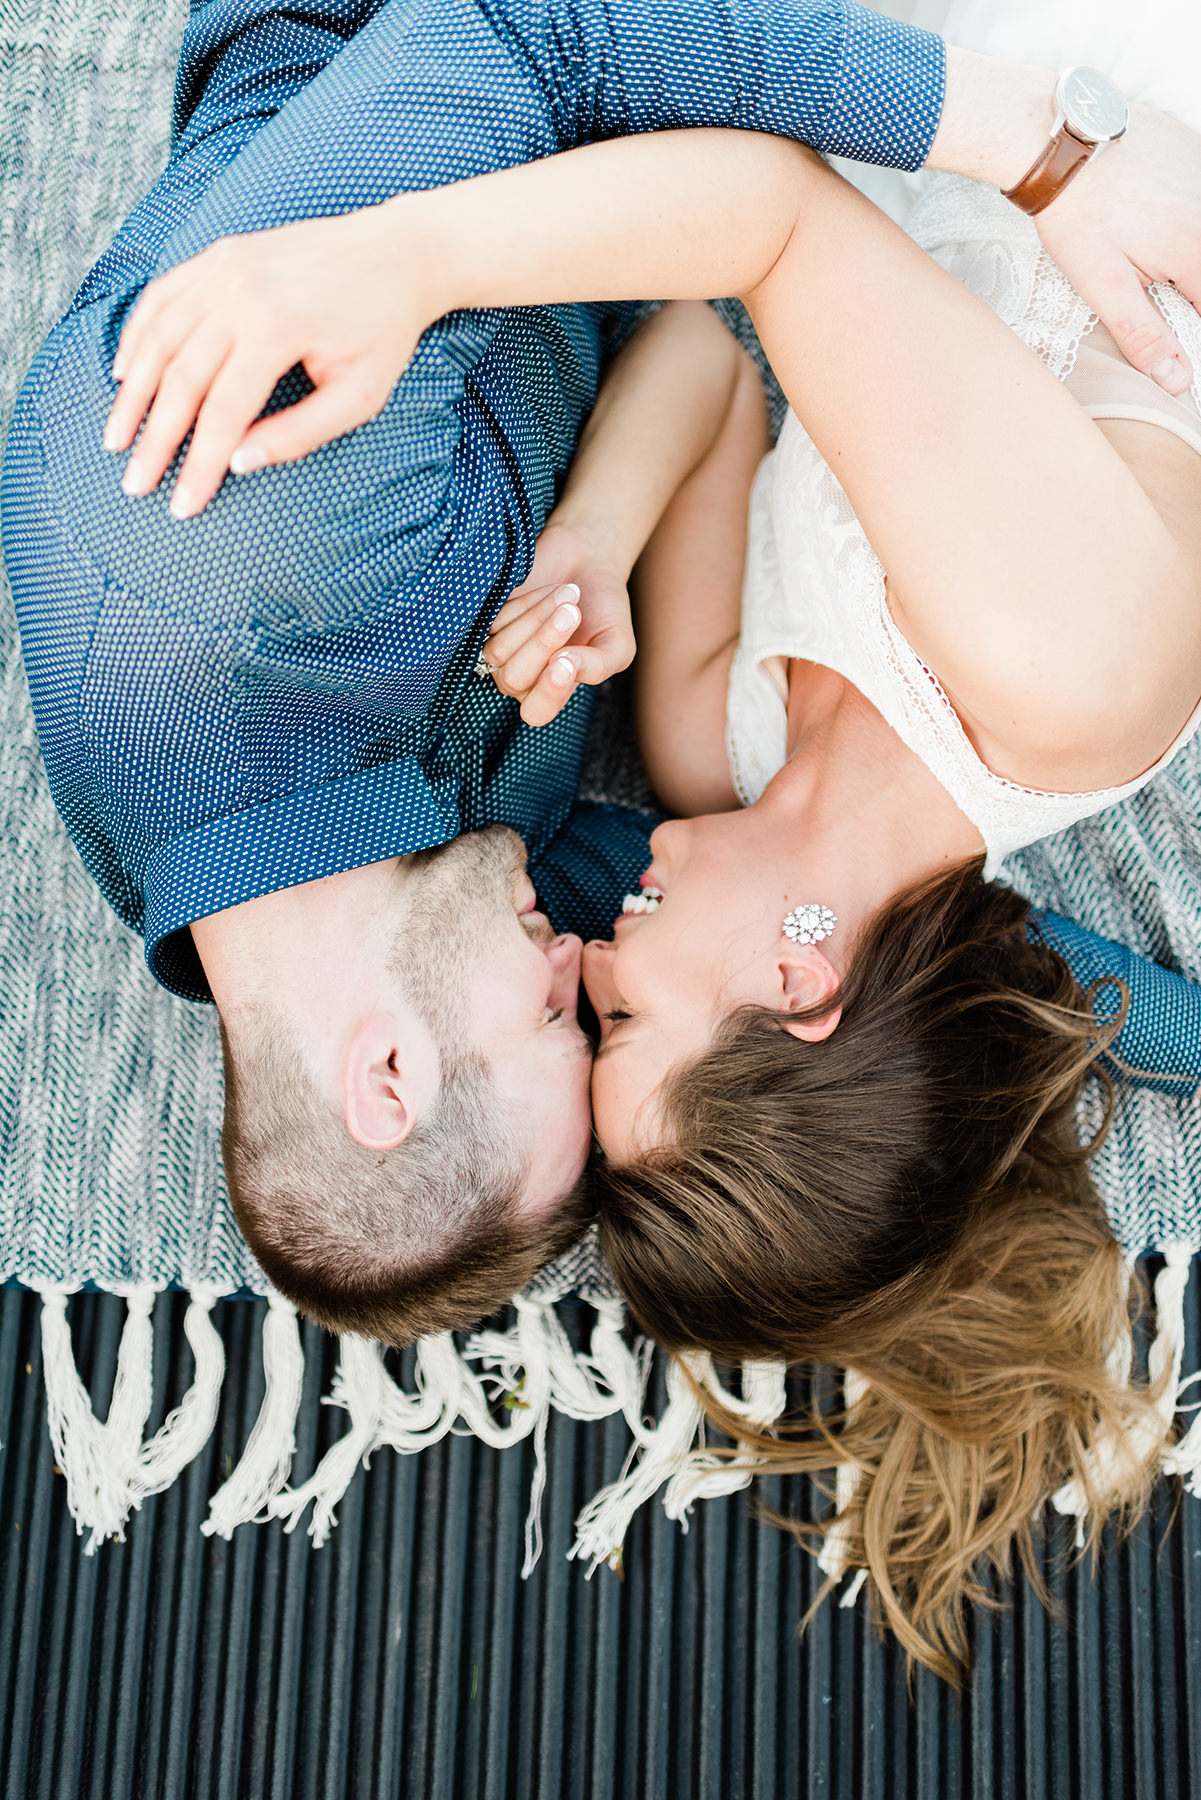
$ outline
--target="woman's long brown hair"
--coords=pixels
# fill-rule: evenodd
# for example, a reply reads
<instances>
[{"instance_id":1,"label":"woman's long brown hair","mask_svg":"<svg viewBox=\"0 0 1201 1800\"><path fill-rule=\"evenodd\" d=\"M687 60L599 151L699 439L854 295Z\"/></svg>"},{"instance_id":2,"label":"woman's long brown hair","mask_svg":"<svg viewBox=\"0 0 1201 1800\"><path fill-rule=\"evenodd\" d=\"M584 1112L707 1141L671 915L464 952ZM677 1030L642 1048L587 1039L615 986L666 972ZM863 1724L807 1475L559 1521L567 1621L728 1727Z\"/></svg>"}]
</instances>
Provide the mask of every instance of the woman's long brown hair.
<instances>
[{"instance_id":1,"label":"woman's long brown hair","mask_svg":"<svg viewBox=\"0 0 1201 1800\"><path fill-rule=\"evenodd\" d=\"M814 1413L772 1433L754 1433L710 1404L711 1417L777 1473L856 1468L857 1488L841 1519L848 1566L867 1569L879 1611L912 1657L952 1680L967 1658L967 1604L983 1598L982 1566L1007 1567L1014 1544L1033 1575L1032 1521L1049 1494L1073 1478L1088 1496L1094 1541L1107 1514L1136 1515L1153 1480L1157 1417L1150 1397L1111 1375L1107 1362L1129 1327L1131 1280L1089 1177L1074 1105L1086 1073L1122 1019L1099 1026L1064 961L1027 931L1030 907L1010 890L982 882L976 861L900 895L867 926L841 987L842 1023L821 1043L798 1042L774 1013L745 1009L726 1022L707 1053L673 1078L661 1097L662 1143L633 1164L603 1164L597 1172L603 1249L636 1318L666 1349L705 1348L722 1357L831 1362L866 1378L866 1393L841 1415ZM1089 1452L1101 1437L1127 1449L1102 1483Z\"/></svg>"}]
</instances>

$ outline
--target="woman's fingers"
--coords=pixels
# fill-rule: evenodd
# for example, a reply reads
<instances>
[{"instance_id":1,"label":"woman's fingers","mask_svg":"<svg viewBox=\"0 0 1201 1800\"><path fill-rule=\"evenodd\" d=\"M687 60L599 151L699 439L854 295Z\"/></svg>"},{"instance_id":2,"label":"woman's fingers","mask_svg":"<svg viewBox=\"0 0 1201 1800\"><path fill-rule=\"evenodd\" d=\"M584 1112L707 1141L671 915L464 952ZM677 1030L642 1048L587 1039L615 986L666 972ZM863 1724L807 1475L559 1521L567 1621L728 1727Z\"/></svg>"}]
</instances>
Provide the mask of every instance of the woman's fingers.
<instances>
[{"instance_id":1,"label":"woman's fingers","mask_svg":"<svg viewBox=\"0 0 1201 1800\"><path fill-rule=\"evenodd\" d=\"M556 588L499 632L494 631L485 646L485 655L495 672L494 678L503 692L517 696L524 695L540 677L551 656L565 645L580 625L579 589L572 583Z\"/></svg>"},{"instance_id":2,"label":"woman's fingers","mask_svg":"<svg viewBox=\"0 0 1201 1800\"><path fill-rule=\"evenodd\" d=\"M360 371L351 370L321 385L303 400L258 422L245 434L232 453L229 464L235 474L246 474L267 466L296 460L375 417L387 402L392 386L364 376Z\"/></svg>"},{"instance_id":3,"label":"woman's fingers","mask_svg":"<svg viewBox=\"0 0 1201 1800\"><path fill-rule=\"evenodd\" d=\"M105 426L103 440L106 450L119 451L130 447L165 378L165 372L201 327L203 345L208 347L217 367L229 348L230 336L228 323L218 315L206 324L193 307L181 303L158 306L139 339L138 353L121 359L124 336L113 369L121 384Z\"/></svg>"},{"instance_id":4,"label":"woman's fingers","mask_svg":"<svg viewBox=\"0 0 1201 1800\"><path fill-rule=\"evenodd\" d=\"M187 282L180 272L190 267L185 263L152 280L145 288L126 320L113 360L113 375L119 381L124 381L138 359L146 353L156 335L163 331L165 318L186 291Z\"/></svg>"},{"instance_id":5,"label":"woman's fingers","mask_svg":"<svg viewBox=\"0 0 1201 1800\"><path fill-rule=\"evenodd\" d=\"M202 403L219 376L228 354L228 339L223 329L210 327L194 334L162 370L142 430L123 475L122 486L127 495L144 495L157 486L192 425Z\"/></svg>"},{"instance_id":6,"label":"woman's fingers","mask_svg":"<svg viewBox=\"0 0 1201 1800\"><path fill-rule=\"evenodd\" d=\"M540 583L529 585L513 594L497 613L492 624L489 642L491 642L510 625L522 618L534 607L538 605L557 589L560 583Z\"/></svg>"},{"instance_id":7,"label":"woman's fingers","mask_svg":"<svg viewBox=\"0 0 1201 1800\"><path fill-rule=\"evenodd\" d=\"M177 478L170 503L173 515L188 519L203 511L220 487L228 471L233 454L246 435L247 429L269 398L278 378L272 361L265 364L262 358L246 351L235 351L217 372L199 404L192 441ZM153 413L147 431L153 423Z\"/></svg>"},{"instance_id":8,"label":"woman's fingers","mask_svg":"<svg viewBox=\"0 0 1201 1800\"><path fill-rule=\"evenodd\" d=\"M597 685L616 671L603 651L591 646L572 646L552 657L540 678L535 683L522 701L521 716L525 723L537 727L548 723L562 710L580 685Z\"/></svg>"}]
</instances>

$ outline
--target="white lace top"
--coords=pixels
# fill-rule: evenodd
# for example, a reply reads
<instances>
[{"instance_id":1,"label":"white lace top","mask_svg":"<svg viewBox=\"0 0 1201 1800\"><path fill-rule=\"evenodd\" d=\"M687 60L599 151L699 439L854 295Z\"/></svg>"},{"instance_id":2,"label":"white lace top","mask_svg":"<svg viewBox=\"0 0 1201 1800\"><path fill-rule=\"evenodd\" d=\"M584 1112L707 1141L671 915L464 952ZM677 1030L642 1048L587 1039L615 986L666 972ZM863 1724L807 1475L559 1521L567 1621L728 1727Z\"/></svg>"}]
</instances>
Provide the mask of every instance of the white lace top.
<instances>
[{"instance_id":1,"label":"white lace top","mask_svg":"<svg viewBox=\"0 0 1201 1800\"><path fill-rule=\"evenodd\" d=\"M730 674L726 739L734 785L744 804L751 804L786 760L787 710L786 659L805 659L836 670L867 696L907 746L921 757L980 833L986 848L986 878L993 878L1006 855L1135 793L1165 765L1201 724L1201 704L1179 737L1151 770L1124 786L1082 793L1048 792L1026 788L994 774L977 755L935 673L924 664L894 623L885 601L885 575L837 479L791 412L777 444L758 472L751 498L741 637ZM1041 247L1034 224L990 187L961 177L932 175L906 224L913 238L1005 320L1060 380L1070 379L1080 344L1097 321ZM1133 377L1145 385L1146 416L1197 445L1201 393L1194 386L1191 404L1170 401L1148 378ZM1197 370L1201 370L1201 319L1172 288L1158 284L1151 291ZM1092 417L1110 416L1092 381L1086 403ZM1113 414L1132 416L1127 392Z\"/></svg>"}]
</instances>

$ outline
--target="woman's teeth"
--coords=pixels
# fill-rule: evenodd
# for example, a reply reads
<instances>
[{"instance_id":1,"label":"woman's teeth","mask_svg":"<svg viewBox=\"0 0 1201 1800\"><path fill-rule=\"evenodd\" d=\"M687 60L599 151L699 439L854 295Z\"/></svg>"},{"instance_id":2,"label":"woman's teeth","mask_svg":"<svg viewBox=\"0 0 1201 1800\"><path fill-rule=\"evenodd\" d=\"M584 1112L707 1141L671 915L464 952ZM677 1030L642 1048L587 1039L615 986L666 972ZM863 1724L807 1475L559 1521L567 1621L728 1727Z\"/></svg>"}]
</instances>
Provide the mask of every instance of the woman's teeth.
<instances>
[{"instance_id":1,"label":"woman's teeth","mask_svg":"<svg viewBox=\"0 0 1201 1800\"><path fill-rule=\"evenodd\" d=\"M656 887L648 885L637 893L627 893L624 897L622 907L622 916L627 916L655 912L664 897L663 891Z\"/></svg>"}]
</instances>

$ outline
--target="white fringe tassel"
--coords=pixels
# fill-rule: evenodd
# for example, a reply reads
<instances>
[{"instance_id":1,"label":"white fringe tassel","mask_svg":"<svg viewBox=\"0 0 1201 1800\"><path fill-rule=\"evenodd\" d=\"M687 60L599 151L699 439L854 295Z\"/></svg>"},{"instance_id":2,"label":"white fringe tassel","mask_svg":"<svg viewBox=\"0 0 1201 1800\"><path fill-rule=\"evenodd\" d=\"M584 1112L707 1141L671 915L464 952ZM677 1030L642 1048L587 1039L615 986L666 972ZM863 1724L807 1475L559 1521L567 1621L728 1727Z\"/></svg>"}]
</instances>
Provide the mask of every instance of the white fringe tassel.
<instances>
[{"instance_id":1,"label":"white fringe tassel","mask_svg":"<svg viewBox=\"0 0 1201 1800\"><path fill-rule=\"evenodd\" d=\"M326 1542L353 1474L379 1448L412 1455L460 1425L497 1448L532 1438L535 1458L522 1573L527 1576L541 1555L541 1505L547 1478L547 1437L552 1410L583 1422L622 1414L633 1439L622 1473L580 1512L570 1557L619 1567L626 1530L638 1509L662 1490L664 1511L686 1529L695 1501L747 1487L761 1462L744 1444L741 1456L724 1456L705 1443L705 1413L693 1381L735 1417L767 1430L785 1406L785 1370L779 1363L747 1363L738 1393L722 1386L710 1357L693 1352L668 1364L666 1406L657 1422L645 1414L653 1347L643 1340L627 1344L622 1303L598 1296L588 1350L575 1351L552 1301L519 1296L511 1329L478 1332L461 1352L449 1333L417 1343L413 1391L402 1390L388 1373L380 1345L347 1336L327 1403L348 1413L348 1429L305 1482L288 1490L305 1365L293 1306L272 1291L263 1333L265 1397L242 1457L211 1501L203 1532L229 1539L238 1524L278 1517L291 1532L312 1503L309 1532L316 1547ZM191 1387L157 1432L142 1441L152 1401L152 1287L139 1285L125 1291L127 1308L108 1418L100 1423L75 1367L64 1286L43 1287L42 1339L50 1434L77 1530L89 1533L88 1555L106 1538L123 1540L125 1523L146 1495L167 1489L209 1441L217 1416L225 1365L223 1345L210 1316L219 1291L197 1285L190 1293L184 1328L196 1363ZM1201 1406L1184 1406L1184 1396L1201 1372L1181 1382L1184 1296L1197 1246L1178 1242L1164 1247L1165 1265L1155 1283L1157 1330L1149 1354L1149 1374L1164 1379L1154 1448L1167 1441L1177 1409L1198 1413L1180 1442L1161 1451L1164 1472L1185 1477L1190 1492L1201 1499ZM825 1574L838 1578L847 1566L845 1514L861 1476L849 1462L836 1472L836 1508L818 1561ZM1119 1481L1131 1455L1141 1458L1154 1446L1127 1433L1097 1442L1090 1454L1094 1483L1102 1493ZM1069 1482L1052 1497L1058 1511L1078 1518L1077 1541L1084 1542L1087 1502L1081 1484ZM1129 1379L1134 1347L1128 1333L1113 1346L1109 1367L1115 1380ZM854 1408L867 1387L851 1369L844 1376L846 1408ZM839 1601L852 1604L865 1577L859 1570Z\"/></svg>"},{"instance_id":2,"label":"white fringe tassel","mask_svg":"<svg viewBox=\"0 0 1201 1800\"><path fill-rule=\"evenodd\" d=\"M835 1474L835 1515L827 1530L821 1551L817 1559L819 1567L826 1576L838 1581L846 1571L848 1556L848 1527L844 1516L858 1490L862 1472L855 1463L848 1461L840 1464ZM867 1392L868 1382L856 1371L849 1368L844 1372L844 1406L848 1414ZM860 1568L839 1598L840 1608L853 1605L866 1579L866 1570Z\"/></svg>"},{"instance_id":3,"label":"white fringe tassel","mask_svg":"<svg viewBox=\"0 0 1201 1800\"><path fill-rule=\"evenodd\" d=\"M1184 1404L1184 1395L1201 1380L1201 1369L1181 1380L1183 1344L1183 1298L1197 1246L1183 1244L1173 1247L1173 1257L1182 1268L1179 1280L1179 1308L1175 1324L1176 1335L1170 1362L1173 1410L1181 1413L1194 1412L1195 1416L1191 1425L1176 1444L1169 1447L1162 1457L1162 1466L1165 1474L1184 1477L1186 1490L1201 1500L1201 1413L1196 1403ZM1156 1297L1159 1304L1158 1281Z\"/></svg>"},{"instance_id":4,"label":"white fringe tassel","mask_svg":"<svg viewBox=\"0 0 1201 1800\"><path fill-rule=\"evenodd\" d=\"M688 1376L735 1415L764 1430L778 1418L785 1405L785 1371L783 1365L759 1362L745 1364L741 1396L722 1386L708 1354L686 1353L670 1361L667 1370L667 1405L657 1426L641 1426L621 1477L600 1492L577 1517L575 1542L569 1556L589 1559L589 1577L603 1563L619 1569L625 1534L636 1511L665 1486L664 1511L686 1531L692 1506L697 1499L736 1491L750 1484L759 1459L748 1451L735 1460L697 1443L704 1433L705 1409Z\"/></svg>"},{"instance_id":5,"label":"white fringe tassel","mask_svg":"<svg viewBox=\"0 0 1201 1800\"><path fill-rule=\"evenodd\" d=\"M1096 1489L1102 1495L1114 1491L1128 1471L1158 1447L1162 1467L1166 1473L1177 1473L1176 1460L1185 1446L1168 1444L1181 1388L1180 1376L1184 1344L1183 1304L1196 1246L1181 1241L1163 1246L1165 1265L1154 1281L1156 1331L1148 1353L1148 1376L1153 1383L1163 1376L1163 1385L1157 1407L1158 1427L1138 1426L1123 1433L1111 1432L1099 1437L1087 1456ZM1077 1518L1076 1545L1082 1549L1086 1541L1087 1496L1081 1483L1074 1480L1065 1484L1051 1498L1057 1512ZM1128 1382L1133 1362L1133 1336L1125 1331L1112 1348L1107 1366L1115 1382Z\"/></svg>"},{"instance_id":6,"label":"white fringe tassel","mask_svg":"<svg viewBox=\"0 0 1201 1800\"><path fill-rule=\"evenodd\" d=\"M541 1553L540 1507L546 1480L546 1437L552 1409L584 1421L624 1412L636 1434L646 1435L641 1415L649 1358L642 1350L630 1351L621 1336L625 1310L616 1301L599 1302L588 1354L576 1356L552 1301L520 1296L515 1301L516 1320L511 1330L477 1332L461 1353L449 1333L419 1341L416 1348L414 1393L405 1393L388 1374L380 1345L349 1337L342 1339L340 1363L328 1403L343 1407L350 1416L350 1430L329 1450L308 1481L274 1496L267 1510L293 1530L310 1502L314 1509L308 1530L315 1544L324 1543L336 1521L335 1511L356 1471L380 1447L410 1455L441 1439L461 1420L476 1438L499 1448L533 1437L535 1464L526 1528L523 1573L528 1574Z\"/></svg>"},{"instance_id":7,"label":"white fringe tassel","mask_svg":"<svg viewBox=\"0 0 1201 1800\"><path fill-rule=\"evenodd\" d=\"M197 1285L189 1290L189 1303L183 1326L195 1360L192 1385L152 1438L140 1448L137 1461L136 1482L139 1493L133 1504L139 1506L143 1496L165 1491L200 1453L212 1435L218 1414L225 1369L224 1345L210 1315L220 1295L217 1289Z\"/></svg>"},{"instance_id":8,"label":"white fringe tassel","mask_svg":"<svg viewBox=\"0 0 1201 1800\"><path fill-rule=\"evenodd\" d=\"M296 1447L295 1433L304 1377L304 1359L294 1306L272 1289L263 1329L264 1398L241 1458L210 1502L208 1516L200 1528L205 1535L229 1539L239 1523L260 1521L269 1516L267 1506L287 1481Z\"/></svg>"},{"instance_id":9,"label":"white fringe tassel","mask_svg":"<svg viewBox=\"0 0 1201 1800\"><path fill-rule=\"evenodd\" d=\"M223 1349L209 1315L217 1296L214 1290L195 1289L184 1324L195 1361L194 1381L182 1401L148 1442L142 1440L152 1401L152 1311L157 1290L144 1284L125 1291L127 1314L119 1348L112 1398L105 1423L98 1421L76 1367L66 1313L68 1291L61 1287L42 1288L42 1338L49 1427L57 1463L66 1480L68 1505L79 1533L90 1532L84 1553L91 1554L104 1539L124 1540L124 1525L146 1496L167 1489L208 1440L216 1420L224 1371Z\"/></svg>"}]
</instances>

